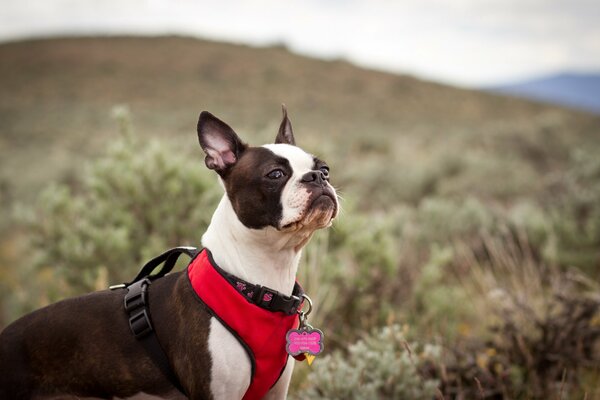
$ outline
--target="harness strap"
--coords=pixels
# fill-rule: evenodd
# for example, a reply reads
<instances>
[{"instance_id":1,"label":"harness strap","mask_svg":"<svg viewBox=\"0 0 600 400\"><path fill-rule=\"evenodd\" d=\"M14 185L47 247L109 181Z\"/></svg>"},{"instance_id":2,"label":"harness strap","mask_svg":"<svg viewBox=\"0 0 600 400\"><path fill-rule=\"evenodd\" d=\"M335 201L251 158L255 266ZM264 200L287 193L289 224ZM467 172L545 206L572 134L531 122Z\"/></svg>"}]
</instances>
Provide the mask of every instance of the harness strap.
<instances>
[{"instance_id":1,"label":"harness strap","mask_svg":"<svg viewBox=\"0 0 600 400\"><path fill-rule=\"evenodd\" d=\"M182 393L186 393L184 389L173 371L168 358L161 345L152 324L148 300L148 289L153 280L162 277L172 270L177 260L181 254L185 254L192 258L197 255L198 251L195 247L178 247L169 250L146 263L131 283L111 286L111 289L126 288L127 292L124 297L124 307L128 316L130 329L135 337L144 348L152 360L168 380ZM151 275L152 271L162 263L162 267L156 274Z\"/></svg>"},{"instance_id":2,"label":"harness strap","mask_svg":"<svg viewBox=\"0 0 600 400\"><path fill-rule=\"evenodd\" d=\"M304 292L301 286L296 282L293 289L292 295L288 296L268 287L250 283L227 272L222 269L215 263L213 263L216 270L240 293L250 302L264 309L275 312L282 312L288 315L295 315L300 308L304 300L303 298Z\"/></svg>"},{"instance_id":3,"label":"harness strap","mask_svg":"<svg viewBox=\"0 0 600 400\"><path fill-rule=\"evenodd\" d=\"M168 250L160 255L149 261L143 266L137 276L129 283L126 285L130 285L142 279L147 278L153 280L164 276L172 270L181 254L185 254L192 258L193 258L199 253L198 248L186 246L180 246ZM157 266L164 263L162 268L155 275L150 275Z\"/></svg>"},{"instance_id":4,"label":"harness strap","mask_svg":"<svg viewBox=\"0 0 600 400\"><path fill-rule=\"evenodd\" d=\"M176 247L165 252L146 263L132 282L111 286L110 289L126 288L127 292L124 297L124 307L128 317L130 329L135 337L145 349L149 357L162 373L180 393L187 394L176 376L155 332L150 314L148 293L149 287L153 281L164 276L173 269L180 255L185 254L194 260L200 251L193 247ZM282 330L281 334L274 335L278 338L284 338L287 330L296 326L298 319L297 312L303 302L303 290L297 282L290 297L275 290L243 280L221 269L212 259L210 252L206 250L206 257L210 260L211 270L225 282L225 286L217 289L203 285L204 290L231 291L239 293L243 296L225 296L237 306L250 303L260 307L249 309L271 328ZM255 394L269 389L264 384L273 385L271 378L277 381L287 362L287 353L283 353L280 360L268 351L261 351L260 356L262 380L254 382L254 377L244 398L257 398ZM255 346L252 351L259 349L264 345L264 338L260 333L253 334L243 340L249 340ZM215 316L229 315L227 311L214 309L214 307L225 307L218 302L209 307ZM198 287L193 284L194 280L190 278L194 290L204 303L206 299L198 291ZM223 323L237 332L244 329L235 329L229 322ZM276 368L279 376L271 375L272 368ZM289 319L289 326L280 322ZM157 273L152 272L161 265ZM282 360L283 368L277 363ZM284 349L283 341L281 346L275 345ZM271 313L263 314L266 310ZM188 268L188 274L192 271Z\"/></svg>"}]
</instances>

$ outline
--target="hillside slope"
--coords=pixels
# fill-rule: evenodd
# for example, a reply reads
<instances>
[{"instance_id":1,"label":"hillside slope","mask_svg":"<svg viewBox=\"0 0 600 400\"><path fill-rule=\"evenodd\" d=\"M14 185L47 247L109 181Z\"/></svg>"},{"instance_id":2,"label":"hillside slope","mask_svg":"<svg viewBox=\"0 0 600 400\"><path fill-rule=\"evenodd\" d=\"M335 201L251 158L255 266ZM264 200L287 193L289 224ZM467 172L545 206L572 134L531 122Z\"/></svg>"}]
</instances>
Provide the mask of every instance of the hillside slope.
<instances>
[{"instance_id":1,"label":"hillside slope","mask_svg":"<svg viewBox=\"0 0 600 400\"><path fill-rule=\"evenodd\" d=\"M346 182L350 175L375 186L370 174L380 174L380 165L391 162L397 171L421 161L420 157L435 157L450 150L458 157L468 148L537 152L536 146L545 145L543 135L562 136L559 146L584 140L599 122L598 118L553 107L476 91L465 90L423 81L410 77L362 69L343 61L323 61L295 55L280 47L257 48L178 37L139 38L112 37L35 40L0 45L0 150L2 154L0 179L6 193L17 199L31 198L48 179L68 179L84 159L95 154L118 130L111 112L115 105L129 105L136 133L143 136L157 136L180 141L183 146L196 146L195 125L200 110L208 110L223 118L255 144L271 138L279 124L279 103L287 104L300 143L312 150L334 154L344 163L350 155L360 154L362 164L346 170ZM507 147L497 148L490 144L494 137L509 137Z\"/></svg>"}]
</instances>

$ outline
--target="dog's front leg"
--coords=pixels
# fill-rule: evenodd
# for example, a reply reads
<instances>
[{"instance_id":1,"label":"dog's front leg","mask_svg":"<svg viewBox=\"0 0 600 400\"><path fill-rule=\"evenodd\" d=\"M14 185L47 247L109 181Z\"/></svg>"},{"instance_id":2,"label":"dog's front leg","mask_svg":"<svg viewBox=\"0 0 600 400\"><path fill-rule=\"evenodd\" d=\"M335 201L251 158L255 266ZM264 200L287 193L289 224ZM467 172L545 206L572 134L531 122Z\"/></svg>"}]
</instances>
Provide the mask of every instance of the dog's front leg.
<instances>
[{"instance_id":1,"label":"dog's front leg","mask_svg":"<svg viewBox=\"0 0 600 400\"><path fill-rule=\"evenodd\" d=\"M210 387L214 400L223 400L242 399L250 384L251 374L251 365L250 360L245 350L235 337L215 318L211 318L208 346L211 354L211 383Z\"/></svg>"},{"instance_id":2,"label":"dog's front leg","mask_svg":"<svg viewBox=\"0 0 600 400\"><path fill-rule=\"evenodd\" d=\"M286 399L289 386L292 374L294 367L295 359L290 356L287 363L286 367L281 376L277 382L267 393L264 398L264 400L277 400Z\"/></svg>"}]
</instances>

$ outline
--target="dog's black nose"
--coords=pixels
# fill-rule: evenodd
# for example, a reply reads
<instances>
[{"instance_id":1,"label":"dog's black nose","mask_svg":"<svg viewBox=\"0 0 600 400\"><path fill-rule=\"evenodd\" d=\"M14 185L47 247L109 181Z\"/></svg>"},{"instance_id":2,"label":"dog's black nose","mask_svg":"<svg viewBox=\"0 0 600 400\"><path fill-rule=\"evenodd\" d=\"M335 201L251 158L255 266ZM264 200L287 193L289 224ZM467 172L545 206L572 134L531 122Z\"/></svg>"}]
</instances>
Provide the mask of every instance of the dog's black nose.
<instances>
[{"instance_id":1,"label":"dog's black nose","mask_svg":"<svg viewBox=\"0 0 600 400\"><path fill-rule=\"evenodd\" d=\"M309 183L313 182L314 183L319 185L323 185L326 179L325 175L320 171L311 171L305 174L304 174L302 178L302 182Z\"/></svg>"}]
</instances>

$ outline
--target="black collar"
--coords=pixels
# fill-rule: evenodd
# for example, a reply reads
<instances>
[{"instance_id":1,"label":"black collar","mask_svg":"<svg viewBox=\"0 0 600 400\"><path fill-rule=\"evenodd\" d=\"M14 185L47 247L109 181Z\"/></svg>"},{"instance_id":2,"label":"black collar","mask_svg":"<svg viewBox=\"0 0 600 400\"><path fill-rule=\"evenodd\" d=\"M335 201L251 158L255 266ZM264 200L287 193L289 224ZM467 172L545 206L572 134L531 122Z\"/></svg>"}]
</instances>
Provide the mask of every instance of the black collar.
<instances>
[{"instance_id":1,"label":"black collar","mask_svg":"<svg viewBox=\"0 0 600 400\"><path fill-rule=\"evenodd\" d=\"M276 312L283 312L288 315L293 315L299 310L303 302L303 298L304 292L301 286L296 281L291 296L285 295L273 289L256 284L252 284L225 271L217 265L212 256L212 253L205 247L210 262L214 269L221 275L249 302L269 311Z\"/></svg>"}]
</instances>

